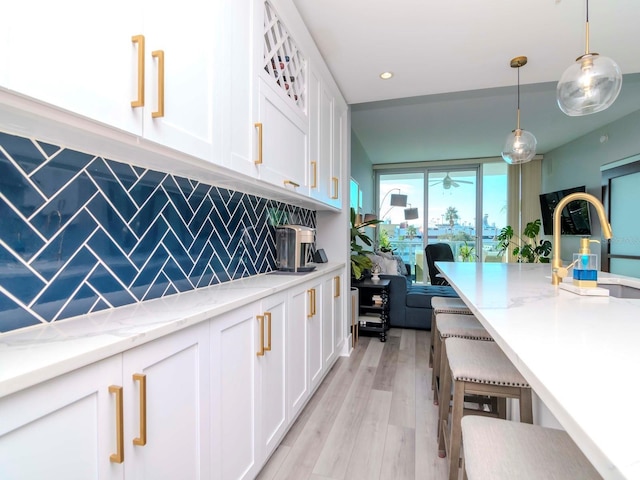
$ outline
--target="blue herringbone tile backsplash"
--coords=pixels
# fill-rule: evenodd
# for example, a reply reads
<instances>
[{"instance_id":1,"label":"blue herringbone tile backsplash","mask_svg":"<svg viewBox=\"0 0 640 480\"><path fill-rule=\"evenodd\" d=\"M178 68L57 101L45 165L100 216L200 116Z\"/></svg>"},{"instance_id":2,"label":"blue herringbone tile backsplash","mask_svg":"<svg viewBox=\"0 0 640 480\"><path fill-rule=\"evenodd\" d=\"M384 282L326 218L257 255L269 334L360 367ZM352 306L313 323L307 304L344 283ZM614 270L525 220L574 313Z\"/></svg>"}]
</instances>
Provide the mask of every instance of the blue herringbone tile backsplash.
<instances>
[{"instance_id":1,"label":"blue herringbone tile backsplash","mask_svg":"<svg viewBox=\"0 0 640 480\"><path fill-rule=\"evenodd\" d=\"M275 224L294 223L315 227L316 217L313 211L159 172L141 168L45 143L0 132L0 332L160 297L270 271L275 268Z\"/></svg>"}]
</instances>

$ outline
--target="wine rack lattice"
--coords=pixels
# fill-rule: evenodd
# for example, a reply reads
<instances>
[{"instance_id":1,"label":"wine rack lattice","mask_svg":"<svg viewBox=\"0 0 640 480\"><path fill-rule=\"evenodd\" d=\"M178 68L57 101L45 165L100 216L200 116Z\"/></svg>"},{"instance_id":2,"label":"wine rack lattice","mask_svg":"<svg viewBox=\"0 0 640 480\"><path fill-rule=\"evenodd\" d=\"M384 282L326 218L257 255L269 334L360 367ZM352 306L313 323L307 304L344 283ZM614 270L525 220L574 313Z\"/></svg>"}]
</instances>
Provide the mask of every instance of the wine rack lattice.
<instances>
[{"instance_id":1,"label":"wine rack lattice","mask_svg":"<svg viewBox=\"0 0 640 480\"><path fill-rule=\"evenodd\" d=\"M302 111L306 111L306 59L302 54L280 19L271 3L267 1L265 5L264 26L264 69L274 81Z\"/></svg>"}]
</instances>

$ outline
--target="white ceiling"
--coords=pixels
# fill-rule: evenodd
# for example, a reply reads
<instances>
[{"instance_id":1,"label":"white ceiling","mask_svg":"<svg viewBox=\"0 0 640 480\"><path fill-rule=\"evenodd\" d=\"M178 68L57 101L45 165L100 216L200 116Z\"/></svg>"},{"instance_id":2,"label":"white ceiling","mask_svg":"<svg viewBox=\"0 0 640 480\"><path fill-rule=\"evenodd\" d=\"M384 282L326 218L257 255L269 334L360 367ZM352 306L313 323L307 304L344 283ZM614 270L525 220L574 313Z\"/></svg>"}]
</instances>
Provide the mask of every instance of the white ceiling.
<instances>
[{"instance_id":1,"label":"white ceiling","mask_svg":"<svg viewBox=\"0 0 640 480\"><path fill-rule=\"evenodd\" d=\"M637 32L640 15L640 0L589 0L590 50L615 59L625 76L620 96L610 109L587 117L566 117L555 104L555 86L562 73L585 49L585 0L579 0L409 0L293 0L352 110L352 129L374 164L499 156L507 134L515 128L517 71L509 66L511 58L521 55L528 56L529 63L520 69L521 97L521 127L533 133L538 141L538 153L544 153L633 112L640 109L640 46ZM384 71L392 71L395 77L384 82L378 75Z\"/></svg>"}]
</instances>

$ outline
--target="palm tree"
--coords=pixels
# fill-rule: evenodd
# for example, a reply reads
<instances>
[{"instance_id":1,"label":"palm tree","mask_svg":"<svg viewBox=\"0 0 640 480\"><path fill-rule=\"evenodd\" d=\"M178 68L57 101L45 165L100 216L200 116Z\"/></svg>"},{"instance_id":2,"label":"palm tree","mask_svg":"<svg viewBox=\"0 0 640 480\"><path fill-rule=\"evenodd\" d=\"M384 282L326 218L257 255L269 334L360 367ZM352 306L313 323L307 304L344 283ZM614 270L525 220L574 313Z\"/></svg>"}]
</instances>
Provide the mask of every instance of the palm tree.
<instances>
[{"instance_id":1,"label":"palm tree","mask_svg":"<svg viewBox=\"0 0 640 480\"><path fill-rule=\"evenodd\" d=\"M450 227L453 228L455 221L459 218L457 210L455 207L449 206L451 207L448 207L445 213L445 218L449 223Z\"/></svg>"}]
</instances>

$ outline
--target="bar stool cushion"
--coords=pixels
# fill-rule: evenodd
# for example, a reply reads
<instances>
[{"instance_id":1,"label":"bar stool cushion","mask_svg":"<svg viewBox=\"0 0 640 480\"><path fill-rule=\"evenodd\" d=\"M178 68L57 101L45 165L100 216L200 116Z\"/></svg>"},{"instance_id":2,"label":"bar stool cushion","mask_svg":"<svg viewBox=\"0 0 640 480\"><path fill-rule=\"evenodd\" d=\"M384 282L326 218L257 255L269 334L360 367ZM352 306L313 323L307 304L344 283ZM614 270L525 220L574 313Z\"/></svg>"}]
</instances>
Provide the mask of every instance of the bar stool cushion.
<instances>
[{"instance_id":1,"label":"bar stool cushion","mask_svg":"<svg viewBox=\"0 0 640 480\"><path fill-rule=\"evenodd\" d=\"M495 342L476 341L459 338L446 338L446 344L447 356L452 377L455 381L460 381L525 388L530 386Z\"/></svg>"},{"instance_id":2,"label":"bar stool cushion","mask_svg":"<svg viewBox=\"0 0 640 480\"><path fill-rule=\"evenodd\" d=\"M434 314L447 313L451 313L464 314L471 315L472 313L468 306L459 298L449 297L433 297L431 300L431 306L434 311Z\"/></svg>"},{"instance_id":3,"label":"bar stool cushion","mask_svg":"<svg viewBox=\"0 0 640 480\"><path fill-rule=\"evenodd\" d=\"M469 480L489 479L494 480L536 480L540 479L551 480L580 479L585 480L602 478L565 431L511 421L479 416L466 416L461 419L465 467Z\"/></svg>"},{"instance_id":4,"label":"bar stool cushion","mask_svg":"<svg viewBox=\"0 0 640 480\"><path fill-rule=\"evenodd\" d=\"M437 330L441 339L452 337L480 340L493 340L490 335L475 316L464 314L443 313L438 315L437 320Z\"/></svg>"}]
</instances>

